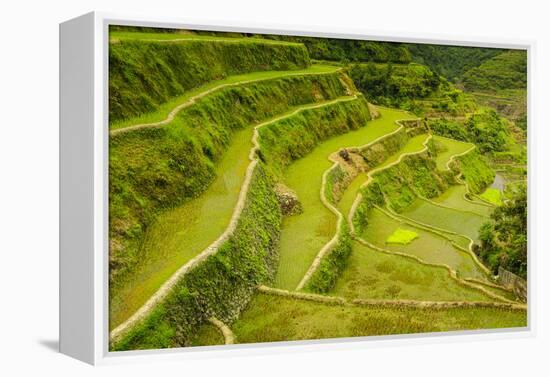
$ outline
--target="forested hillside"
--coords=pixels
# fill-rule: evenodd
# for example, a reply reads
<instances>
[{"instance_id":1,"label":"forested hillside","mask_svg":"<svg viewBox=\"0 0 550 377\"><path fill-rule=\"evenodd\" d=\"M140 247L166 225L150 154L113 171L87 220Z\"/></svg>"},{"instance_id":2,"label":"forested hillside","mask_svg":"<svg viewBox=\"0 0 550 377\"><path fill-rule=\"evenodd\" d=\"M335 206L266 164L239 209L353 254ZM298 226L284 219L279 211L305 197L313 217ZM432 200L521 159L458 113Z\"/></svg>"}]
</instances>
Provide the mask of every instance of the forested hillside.
<instances>
[{"instance_id":1,"label":"forested hillside","mask_svg":"<svg viewBox=\"0 0 550 377\"><path fill-rule=\"evenodd\" d=\"M471 90L496 91L506 89L525 89L527 85L527 60L525 51L511 50L497 55L477 66L470 69L463 74L461 80L467 90Z\"/></svg>"},{"instance_id":2,"label":"forested hillside","mask_svg":"<svg viewBox=\"0 0 550 377\"><path fill-rule=\"evenodd\" d=\"M477 48L457 46L422 44L406 44L408 49L416 62L427 65L433 70L453 82L459 81L464 73L473 68L477 67L485 61L503 52L503 50L491 48Z\"/></svg>"}]
</instances>

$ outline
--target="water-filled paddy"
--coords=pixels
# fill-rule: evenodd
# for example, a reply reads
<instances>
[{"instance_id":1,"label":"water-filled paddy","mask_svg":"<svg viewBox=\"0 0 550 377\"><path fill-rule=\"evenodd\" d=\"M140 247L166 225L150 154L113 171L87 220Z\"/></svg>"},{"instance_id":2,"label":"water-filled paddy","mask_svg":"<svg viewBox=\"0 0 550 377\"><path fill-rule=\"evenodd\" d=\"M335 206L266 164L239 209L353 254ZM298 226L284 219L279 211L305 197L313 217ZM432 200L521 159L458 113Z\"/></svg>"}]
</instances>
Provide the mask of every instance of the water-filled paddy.
<instances>
[{"instance_id":1,"label":"water-filled paddy","mask_svg":"<svg viewBox=\"0 0 550 377\"><path fill-rule=\"evenodd\" d=\"M403 221L396 220L380 210L375 208L368 213L368 224L364 232L361 237L376 246L382 248L392 251L401 252L416 256L427 262L439 264L447 264L453 269L459 271L459 276L484 279L485 275L467 252L460 250L452 245L451 241L441 236L425 230L416 227ZM384 241L398 228L414 231L418 234L418 238L406 245L394 244L389 244Z\"/></svg>"}]
</instances>

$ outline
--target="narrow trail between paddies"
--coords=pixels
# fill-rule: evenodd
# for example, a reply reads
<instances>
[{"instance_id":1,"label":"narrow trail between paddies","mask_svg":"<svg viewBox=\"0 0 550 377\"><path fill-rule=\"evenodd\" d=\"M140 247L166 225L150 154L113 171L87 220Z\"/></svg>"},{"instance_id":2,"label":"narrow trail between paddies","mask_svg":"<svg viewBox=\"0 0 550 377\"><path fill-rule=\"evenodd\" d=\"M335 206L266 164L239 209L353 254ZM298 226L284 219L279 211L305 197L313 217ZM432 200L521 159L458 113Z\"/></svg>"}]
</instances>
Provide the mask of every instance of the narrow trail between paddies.
<instances>
[{"instance_id":1,"label":"narrow trail between paddies","mask_svg":"<svg viewBox=\"0 0 550 377\"><path fill-rule=\"evenodd\" d=\"M115 123L110 125L110 136L114 136L126 132L147 128L155 128L165 126L172 122L178 113L182 110L192 105L198 100L222 89L232 87L244 85L256 82L278 79L286 77L311 75L332 74L342 69L339 67L325 65L312 65L311 67L302 70L280 71L264 71L232 76L225 79L211 82L200 87L189 91L182 95L173 99L162 105L157 111L135 118Z\"/></svg>"},{"instance_id":2,"label":"narrow trail between paddies","mask_svg":"<svg viewBox=\"0 0 550 377\"><path fill-rule=\"evenodd\" d=\"M284 174L284 180L287 186L295 191L302 204L303 213L284 219L281 232L279 269L274 283L275 287L287 289L295 289L319 252L323 247L335 234L337 222L337 216L328 209L322 202L320 196L323 174L333 163L327 158L335 151L341 148L366 144L399 128L397 120L407 117L406 113L397 110L379 109L382 117L369 121L365 127L333 138L318 145L314 150L304 157L296 161L287 168Z\"/></svg>"},{"instance_id":3,"label":"narrow trail between paddies","mask_svg":"<svg viewBox=\"0 0 550 377\"><path fill-rule=\"evenodd\" d=\"M121 295L116 298L115 304L110 306L110 328L116 326L111 332L111 340L116 339L141 320L160 302L165 298L176 283L191 269L195 267L209 256L217 252L219 247L230 237L236 227L245 202L252 174L258 162L256 153L259 148L258 139L258 129L286 118L291 117L303 111L333 105L340 102L356 100L356 95L323 102L300 106L288 112L241 131L243 134L233 139L224 157L225 161L224 166L226 170L222 170L214 182L201 196L202 206L192 202L184 204L177 215L166 219L173 230L179 227L180 231L164 232L162 221L166 220L161 216L158 221L160 224L158 230L163 242L152 242L153 252L157 252L160 244L174 246L171 257L161 254L163 258L152 258L162 264L162 268L156 265L143 276L132 279L132 286L141 288L140 295L136 295L134 289L126 289L122 292L128 296ZM240 180L233 181L243 167L245 167L245 173L240 175ZM226 188L230 181L232 190ZM215 231L211 231L212 226L218 226ZM219 204L223 202L223 214ZM215 221L224 217L225 221ZM188 219L194 219L189 224Z\"/></svg>"}]
</instances>

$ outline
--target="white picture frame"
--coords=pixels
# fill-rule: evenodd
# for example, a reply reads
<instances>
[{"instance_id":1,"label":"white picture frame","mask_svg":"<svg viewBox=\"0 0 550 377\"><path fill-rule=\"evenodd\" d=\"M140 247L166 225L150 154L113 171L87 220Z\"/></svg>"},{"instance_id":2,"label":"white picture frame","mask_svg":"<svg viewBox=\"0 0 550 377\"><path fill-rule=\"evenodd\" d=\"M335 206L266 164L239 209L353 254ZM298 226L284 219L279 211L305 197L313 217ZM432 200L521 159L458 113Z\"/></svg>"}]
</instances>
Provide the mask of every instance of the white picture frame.
<instances>
[{"instance_id":1,"label":"white picture frame","mask_svg":"<svg viewBox=\"0 0 550 377\"><path fill-rule=\"evenodd\" d=\"M535 45L534 41L471 39L455 36L443 36L414 33L388 33L373 31L340 29L326 30L305 26L258 25L223 22L214 24L197 20L139 17L126 15L92 12L60 24L60 352L91 364L103 364L168 359L219 357L240 354L254 354L292 352L297 350L343 349L384 345L388 342L419 343L534 336L535 327L534 274L535 253L531 241L528 252L529 264L528 324L527 328L452 332L303 341L140 351L109 352L108 318L108 190L108 25L125 25L222 31L232 31L401 42L440 44L479 47L517 48L528 50L528 118L529 122L528 149L529 174L533 171L531 167L536 130L532 126L531 89L533 56ZM528 195L532 198L535 185L533 177L528 175ZM531 238L533 212L531 199L529 206L529 238Z\"/></svg>"}]
</instances>

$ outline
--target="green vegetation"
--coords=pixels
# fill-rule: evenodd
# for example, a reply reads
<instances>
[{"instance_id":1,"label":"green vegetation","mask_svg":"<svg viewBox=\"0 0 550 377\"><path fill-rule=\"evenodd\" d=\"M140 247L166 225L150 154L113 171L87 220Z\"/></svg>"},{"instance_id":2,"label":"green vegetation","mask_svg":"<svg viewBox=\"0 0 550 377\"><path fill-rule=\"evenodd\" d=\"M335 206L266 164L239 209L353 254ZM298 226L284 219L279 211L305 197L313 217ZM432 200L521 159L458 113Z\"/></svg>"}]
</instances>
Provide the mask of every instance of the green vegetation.
<instances>
[{"instance_id":1,"label":"green vegetation","mask_svg":"<svg viewBox=\"0 0 550 377\"><path fill-rule=\"evenodd\" d=\"M109 152L109 230L110 252L109 325L112 331L110 351L224 344L224 337L209 319L214 317L232 328L239 343L526 326L526 311L519 307L507 309L489 306L503 297L516 301L515 294L494 284L486 269L472 254L472 249L494 273L501 267L526 277L525 114L518 110L525 91L522 61L515 51L319 38L126 27L111 28L109 56ZM126 322L151 297L161 297L137 322ZM257 292L260 285L291 290L287 297ZM433 306L425 301L471 302L445 308ZM360 200L352 218L354 234L347 218L359 192ZM283 216L288 205L299 205L303 212ZM342 212L343 222L325 203L325 198ZM373 104L399 108L376 108Z\"/></svg>"},{"instance_id":2,"label":"green vegetation","mask_svg":"<svg viewBox=\"0 0 550 377\"><path fill-rule=\"evenodd\" d=\"M322 141L337 135L343 134L364 127L370 116L366 101L361 97L362 96L343 98L332 105L317 109L313 109L302 112L293 117L280 120L259 130L261 150L261 159L274 169L277 175L281 175L283 169L296 160L306 155L311 151Z\"/></svg>"},{"instance_id":3,"label":"green vegetation","mask_svg":"<svg viewBox=\"0 0 550 377\"><path fill-rule=\"evenodd\" d=\"M385 109L380 109L382 116L367 123L365 127L332 138L320 144L308 154L289 165L285 171L283 178L286 185L295 191L302 204L303 213L283 219L281 235L280 258L279 268L275 282L276 287L288 289L294 289L298 284L318 252L333 236L336 228L336 216L329 211L320 200L321 180L323 172L331 166L328 156L335 151L341 148L366 144L398 128L395 120L408 116L401 111ZM280 149L287 136L281 132L276 133L277 128L265 129L266 133L261 133L260 141L263 149L264 143L272 143ZM295 128L291 129L289 124L288 133L293 134L292 143L308 139L296 133ZM269 161L287 161L288 158L274 157ZM269 130L270 139L264 137ZM283 156L287 153L285 148ZM305 152L297 149L299 153Z\"/></svg>"},{"instance_id":4,"label":"green vegetation","mask_svg":"<svg viewBox=\"0 0 550 377\"><path fill-rule=\"evenodd\" d=\"M510 135L510 123L505 119L498 115L497 112L491 109L482 109L470 115L463 120L443 119L429 120L429 126L435 134L454 139L464 141L474 142L482 153L492 153L508 151L514 142Z\"/></svg>"},{"instance_id":5,"label":"green vegetation","mask_svg":"<svg viewBox=\"0 0 550 377\"><path fill-rule=\"evenodd\" d=\"M439 118L437 119L431 119L427 122L430 128L434 134L453 139L460 141L466 141L470 140L470 136L468 134L463 121L454 120L452 119Z\"/></svg>"},{"instance_id":6,"label":"green vegetation","mask_svg":"<svg viewBox=\"0 0 550 377\"><path fill-rule=\"evenodd\" d=\"M180 245L183 230L199 216L205 220L213 215L200 205L209 202L211 210L220 210L220 223L228 218L240 186L248 158L252 128L256 124L283 113L296 110L297 106L319 102L346 94L346 88L337 73L331 74L284 77L221 90L199 100L194 105L181 110L171 123L161 128L142 129L116 135L110 138L110 177L109 181L110 209L110 266L112 287L116 290L128 271L133 270L137 263L151 255L143 243L148 237L154 241L158 232L149 234L147 230L157 219L160 214L176 209L177 214L186 214L186 218L177 217L178 223L173 223L168 212L168 220L161 224L160 231L166 233L165 225L172 223L171 228L181 227L179 234L174 234L164 250L159 250L153 245L156 261L179 254L190 245ZM197 252L205 242L210 242L214 232L209 236L199 239L195 247L180 255L178 261L162 262L161 275L166 275L182 261ZM210 192L196 203L192 202L206 191ZM157 281L153 285L161 284L158 276L153 276ZM178 211L178 207L187 203L186 208ZM217 205L218 199L227 202ZM142 300L147 297L138 292ZM151 266L155 271L159 267Z\"/></svg>"},{"instance_id":7,"label":"green vegetation","mask_svg":"<svg viewBox=\"0 0 550 377\"><path fill-rule=\"evenodd\" d=\"M494 91L502 89L515 89L526 88L527 84L527 55L525 50L510 50L497 55L464 73L462 80L466 89L471 90Z\"/></svg>"},{"instance_id":8,"label":"green vegetation","mask_svg":"<svg viewBox=\"0 0 550 377\"><path fill-rule=\"evenodd\" d=\"M262 71L230 76L225 78L212 81L204 84L197 88L189 90L158 105L157 109L134 117L115 121L111 120L109 125L110 130L114 130L132 126L138 124L148 124L162 121L167 118L170 112L178 106L189 102L193 99L216 90L220 90L229 86L244 86L253 82L264 81L279 79L291 76L299 76L332 73L335 73L340 67L329 65L314 64L305 69L278 71Z\"/></svg>"},{"instance_id":9,"label":"green vegetation","mask_svg":"<svg viewBox=\"0 0 550 377\"><path fill-rule=\"evenodd\" d=\"M350 69L349 73L358 89L362 91L368 100L379 105L397 107L411 111L418 115L438 113L457 115L471 112L475 107L473 101L461 91L454 88L449 82L442 78L427 67L423 65L413 63L406 65L382 64L367 63L369 64L354 64Z\"/></svg>"},{"instance_id":10,"label":"green vegetation","mask_svg":"<svg viewBox=\"0 0 550 377\"><path fill-rule=\"evenodd\" d=\"M480 246L475 249L476 253L488 264L496 274L499 266L520 276L526 279L527 273L527 199L526 188L523 187L516 191L513 197L495 210L491 216L492 222L488 222L483 225L480 230Z\"/></svg>"},{"instance_id":11,"label":"green vegetation","mask_svg":"<svg viewBox=\"0 0 550 377\"><path fill-rule=\"evenodd\" d=\"M231 43L225 42L213 43L209 40L186 40L167 43L150 40L142 40L130 38L119 38L110 42L109 55L109 121L117 121L157 110L160 104L211 81L222 79L228 76L256 71L281 70L304 68L310 64L307 51L302 45L267 43Z\"/></svg>"},{"instance_id":12,"label":"green vegetation","mask_svg":"<svg viewBox=\"0 0 550 377\"><path fill-rule=\"evenodd\" d=\"M281 217L280 210L273 188L273 182L262 165L258 165L254 172L245 206L234 233L222 245L217 253L208 257L206 261L194 268L181 279L165 301L156 307L146 319L132 329L126 336L110 348L117 350L160 348L191 345L197 329L210 315L228 323L235 319L250 299L257 285L267 283L273 279L276 267Z\"/></svg>"},{"instance_id":13,"label":"green vegetation","mask_svg":"<svg viewBox=\"0 0 550 377\"><path fill-rule=\"evenodd\" d=\"M204 324L199 327L196 333L193 337L191 341L191 346L203 346L218 345L225 344L225 340L219 329L214 326L210 324Z\"/></svg>"},{"instance_id":14,"label":"green vegetation","mask_svg":"<svg viewBox=\"0 0 550 377\"><path fill-rule=\"evenodd\" d=\"M414 61L426 65L436 72L445 77L452 82L457 82L467 70L477 67L487 60L505 51L501 49L439 45L425 44L405 44L411 53Z\"/></svg>"},{"instance_id":15,"label":"green vegetation","mask_svg":"<svg viewBox=\"0 0 550 377\"><path fill-rule=\"evenodd\" d=\"M326 38L304 37L276 35L258 35L260 37L282 41L296 42L303 43L306 47L310 56L314 59L347 62L355 62L366 61L383 62L406 63L411 62L411 56L408 50L399 43L381 42L358 40L336 39Z\"/></svg>"},{"instance_id":16,"label":"green vegetation","mask_svg":"<svg viewBox=\"0 0 550 377\"><path fill-rule=\"evenodd\" d=\"M419 152L425 148L425 144L429 136L429 135L425 134L421 134L410 138L409 138L405 145L397 152L389 156L383 163L378 166L379 170L385 168L397 162L403 154L408 154L415 153Z\"/></svg>"},{"instance_id":17,"label":"green vegetation","mask_svg":"<svg viewBox=\"0 0 550 377\"><path fill-rule=\"evenodd\" d=\"M413 231L404 229L398 228L391 234L390 234L386 240L386 244L394 244L407 245L411 243L411 242L419 237L417 233Z\"/></svg>"},{"instance_id":18,"label":"green vegetation","mask_svg":"<svg viewBox=\"0 0 550 377\"><path fill-rule=\"evenodd\" d=\"M447 169L449 163L453 157L464 153L468 151L474 147L474 145L470 143L467 143L443 137L434 136L433 138L437 154L436 158L435 158L438 169L443 170Z\"/></svg>"},{"instance_id":19,"label":"green vegetation","mask_svg":"<svg viewBox=\"0 0 550 377\"><path fill-rule=\"evenodd\" d=\"M348 259L352 251L352 240L346 225L344 225L338 242L334 248L330 251L328 255L323 258L318 268L310 279L307 285L308 290L318 293L325 293L332 289L342 273L347 266Z\"/></svg>"},{"instance_id":20,"label":"green vegetation","mask_svg":"<svg viewBox=\"0 0 550 377\"><path fill-rule=\"evenodd\" d=\"M447 269L428 266L406 257L388 254L369 248L357 242L353 246L353 250L346 269L343 273L337 284L330 294L351 299L383 299L465 301L491 301L489 297L478 290L463 286L450 277Z\"/></svg>"},{"instance_id":21,"label":"green vegetation","mask_svg":"<svg viewBox=\"0 0 550 377\"><path fill-rule=\"evenodd\" d=\"M335 306L283 297L258 294L232 327L239 343L250 343L329 338L355 336L363 336L418 333L474 329L525 327L527 322L526 312L493 308L472 308L426 309L399 307L369 307Z\"/></svg>"},{"instance_id":22,"label":"green vegetation","mask_svg":"<svg viewBox=\"0 0 550 377\"><path fill-rule=\"evenodd\" d=\"M412 204L420 194L424 197L431 198L439 195L447 189L453 177L449 172L440 172L435 169L435 162L429 156L430 151L405 157L402 162L376 174L373 183L367 189L367 197L372 197L378 195L383 197L391 209L397 212L401 212Z\"/></svg>"},{"instance_id":23,"label":"green vegetation","mask_svg":"<svg viewBox=\"0 0 550 377\"><path fill-rule=\"evenodd\" d=\"M110 300L110 321L112 326L120 323L136 311L177 269L206 248L222 234L228 225L238 198L249 162L248 155L251 147L252 127L236 132L229 147L216 166L215 178L202 194L195 199L161 213L144 234L135 263L132 269L125 274L124 279L118 279L117 284L111 287Z\"/></svg>"},{"instance_id":24,"label":"green vegetation","mask_svg":"<svg viewBox=\"0 0 550 377\"><path fill-rule=\"evenodd\" d=\"M483 199L497 206L502 204L502 193L500 190L492 188L488 188L479 196Z\"/></svg>"},{"instance_id":25,"label":"green vegetation","mask_svg":"<svg viewBox=\"0 0 550 377\"><path fill-rule=\"evenodd\" d=\"M475 150L457 158L460 172L465 181L468 186L470 192L476 194L480 193L494 181L495 174L488 164L486 159Z\"/></svg>"},{"instance_id":26,"label":"green vegetation","mask_svg":"<svg viewBox=\"0 0 550 377\"><path fill-rule=\"evenodd\" d=\"M470 200L466 200L465 196L469 194L465 185L455 185L448 188L444 193L437 197L431 200L445 206L459 210L473 212L486 217L489 217L494 208L471 196Z\"/></svg>"},{"instance_id":27,"label":"green vegetation","mask_svg":"<svg viewBox=\"0 0 550 377\"><path fill-rule=\"evenodd\" d=\"M470 140L474 141L482 153L485 152L497 152L505 150L507 145L509 130L505 119L501 118L494 110L482 110L469 117L465 124L467 132L470 136Z\"/></svg>"}]
</instances>

